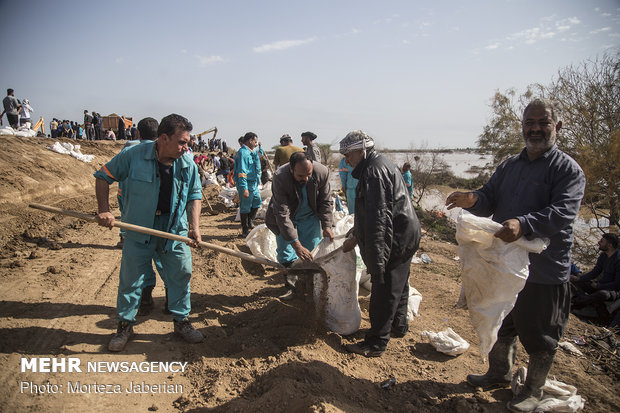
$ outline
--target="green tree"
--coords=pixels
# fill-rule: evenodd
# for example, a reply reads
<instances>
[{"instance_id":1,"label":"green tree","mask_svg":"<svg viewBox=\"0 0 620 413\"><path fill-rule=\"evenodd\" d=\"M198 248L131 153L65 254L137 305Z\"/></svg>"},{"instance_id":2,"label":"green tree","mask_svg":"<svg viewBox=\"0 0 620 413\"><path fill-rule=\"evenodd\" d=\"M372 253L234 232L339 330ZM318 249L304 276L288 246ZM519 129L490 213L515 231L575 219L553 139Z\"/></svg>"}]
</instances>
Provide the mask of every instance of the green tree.
<instances>
[{"instance_id":1,"label":"green tree","mask_svg":"<svg viewBox=\"0 0 620 413\"><path fill-rule=\"evenodd\" d=\"M563 106L562 146L565 151L573 156L582 167L587 178L587 185L583 203L588 206L596 218L607 218L611 225L620 226L620 53L614 56L608 55L560 70L557 76L545 90L548 96L559 101Z\"/></svg>"},{"instance_id":2,"label":"green tree","mask_svg":"<svg viewBox=\"0 0 620 413\"><path fill-rule=\"evenodd\" d=\"M522 112L526 105L533 95L532 90L529 88L522 96L517 96L515 89L509 89L503 94L498 90L491 99L490 104L492 112L492 116L488 124L484 126L482 134L478 138L477 145L480 150L493 154L495 166L508 157L519 152L523 147L523 139L521 129L521 124Z\"/></svg>"},{"instance_id":3,"label":"green tree","mask_svg":"<svg viewBox=\"0 0 620 413\"><path fill-rule=\"evenodd\" d=\"M492 117L477 141L479 149L491 152L494 156L495 165L511 155L518 153L523 147L520 121L524 107L534 96L555 99L562 105L562 127L558 139L558 146L573 157L581 166L587 178L587 185L583 203L588 206L596 218L608 218L611 225L620 226L620 167L618 162L620 155L620 54L614 56L608 55L559 70L556 78L547 85L536 84L528 87L525 93L517 97L515 89L509 89L503 94L497 91L491 100Z\"/></svg>"}]
</instances>

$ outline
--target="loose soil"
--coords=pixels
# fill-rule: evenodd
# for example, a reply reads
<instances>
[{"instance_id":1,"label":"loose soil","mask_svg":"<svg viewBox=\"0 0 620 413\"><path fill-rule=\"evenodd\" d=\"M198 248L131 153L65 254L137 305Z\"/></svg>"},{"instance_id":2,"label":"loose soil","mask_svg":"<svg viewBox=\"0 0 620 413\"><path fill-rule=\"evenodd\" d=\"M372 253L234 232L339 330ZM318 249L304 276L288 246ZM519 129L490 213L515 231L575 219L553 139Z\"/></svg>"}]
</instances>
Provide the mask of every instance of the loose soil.
<instances>
[{"instance_id":1,"label":"loose soil","mask_svg":"<svg viewBox=\"0 0 620 413\"><path fill-rule=\"evenodd\" d=\"M359 333L344 337L328 331L314 316L313 305L302 298L283 303L276 298L282 291L280 273L209 250L193 251L192 306L191 322L207 336L205 342L192 346L173 336L170 316L162 314L163 290L160 279L155 291L155 308L151 315L137 318L136 337L122 353L110 354L105 347L116 326L116 292L121 253L117 247L118 229L108 230L94 224L29 208L30 201L93 214L97 211L92 173L122 149L122 142L82 142L82 153L97 155L91 164L49 151L50 139L0 138L0 283L0 411L55 411L144 412L148 411L399 412L503 412L511 394L509 388L485 392L469 387L464 381L467 374L484 372L487 366L480 358L477 339L466 311L454 308L460 292L460 268L456 245L433 238L431 231L424 235L420 249L431 257L431 264L412 264L411 284L423 294L420 312L404 338L391 340L383 357L372 359L346 353L342 345L361 339L368 326L368 292L361 288L362 325ZM617 375L594 350L579 358L559 351L550 375L575 386L586 399L586 412L620 411ZM217 213L202 210L201 229L205 241L248 252L234 219L235 211L221 207L212 191L205 191ZM184 373L87 373L87 363L108 361L149 362L179 361L188 363ZM438 352L420 337L421 330L441 331L450 326L473 346L464 354L454 358ZM20 359L34 357L74 357L80 359L83 373L21 373ZM122 387L122 394L82 393L70 393L69 384L115 384ZM141 393L124 392L131 382L173 385L175 393ZM571 316L565 337L588 336L600 330ZM37 394L31 385L62 385L62 392ZM518 365L527 364L527 356L520 346ZM383 390L379 384L393 376L395 384Z\"/></svg>"}]
</instances>

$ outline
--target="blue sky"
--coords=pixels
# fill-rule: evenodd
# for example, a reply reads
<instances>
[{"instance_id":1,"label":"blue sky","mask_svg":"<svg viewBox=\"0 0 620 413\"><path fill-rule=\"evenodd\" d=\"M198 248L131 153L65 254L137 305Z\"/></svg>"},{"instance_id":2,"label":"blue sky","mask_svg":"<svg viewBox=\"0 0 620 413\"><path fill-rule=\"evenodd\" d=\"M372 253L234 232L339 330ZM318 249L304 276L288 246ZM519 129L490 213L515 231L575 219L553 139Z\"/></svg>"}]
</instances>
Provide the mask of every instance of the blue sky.
<instances>
[{"instance_id":1,"label":"blue sky","mask_svg":"<svg viewBox=\"0 0 620 413\"><path fill-rule=\"evenodd\" d=\"M320 143L336 143L352 129L362 129L374 137L379 147L391 148L432 147L472 147L490 115L489 101L495 91L513 87L522 90L530 83L548 83L560 68L606 53L616 53L620 48L620 0L607 0L369 1L66 1L1 1L0 6L3 68L0 88L14 87L16 98L28 98L35 110L33 118L81 120L84 108L104 114L119 113L139 119L149 115L158 119L170 113L179 113L191 119L196 134L215 125L230 144L247 131L256 131L266 148L277 144L281 135L288 132L300 146L300 132L314 130Z\"/></svg>"}]
</instances>

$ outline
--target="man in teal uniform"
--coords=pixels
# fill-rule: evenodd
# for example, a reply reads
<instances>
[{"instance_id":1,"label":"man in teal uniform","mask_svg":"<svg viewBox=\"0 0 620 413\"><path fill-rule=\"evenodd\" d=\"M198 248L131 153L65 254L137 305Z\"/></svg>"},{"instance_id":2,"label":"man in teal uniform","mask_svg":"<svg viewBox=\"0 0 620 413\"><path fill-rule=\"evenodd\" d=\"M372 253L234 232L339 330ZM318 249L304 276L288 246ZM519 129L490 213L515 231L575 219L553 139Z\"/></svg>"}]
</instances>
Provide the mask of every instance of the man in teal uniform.
<instances>
[{"instance_id":1,"label":"man in teal uniform","mask_svg":"<svg viewBox=\"0 0 620 413\"><path fill-rule=\"evenodd\" d=\"M243 144L235 156L235 182L239 196L240 206L240 216L242 228L242 235L246 237L254 226L253 221L262 202L258 188L261 174L261 166L259 156L255 149L258 143L258 138L256 134L252 132L248 132L239 140Z\"/></svg>"},{"instance_id":2,"label":"man in teal uniform","mask_svg":"<svg viewBox=\"0 0 620 413\"><path fill-rule=\"evenodd\" d=\"M157 137L157 131L159 124L157 120L151 117L143 118L138 124L136 135L137 139L129 141L124 145L123 150L127 150L128 148L144 142L154 141ZM142 316L150 314L154 305L152 296L152 292L156 284L155 270L151 268L146 271L142 293L139 306L138 315ZM125 209L122 195L126 187L125 180L118 184L117 198L121 215L121 221L126 223ZM117 245L122 248L127 230L120 229L120 240ZM168 292L166 287L166 297L163 312L169 314L168 305ZM160 275L163 270L158 260L154 258L154 263Z\"/></svg>"},{"instance_id":3,"label":"man in teal uniform","mask_svg":"<svg viewBox=\"0 0 620 413\"><path fill-rule=\"evenodd\" d=\"M266 226L276 235L277 247L277 261L287 267L299 258L305 261L311 261L313 257L311 252L324 236L333 240L334 235L332 230L333 220L328 168L317 162L308 160L305 153L297 152L290 156L289 163L282 166L275 172L272 184L272 195L265 219ZM286 292L278 298L285 300L291 300L294 296L294 292L297 276L291 275L285 275L285 282Z\"/></svg>"},{"instance_id":4,"label":"man in teal uniform","mask_svg":"<svg viewBox=\"0 0 620 413\"><path fill-rule=\"evenodd\" d=\"M98 210L97 220L100 225L112 228L115 220L109 209L109 185L116 181L125 181L124 206L126 222L191 238L194 247L200 239L199 218L201 206L201 187L197 167L187 152L192 124L183 116L172 114L163 118L158 128L156 141L145 142L122 151L95 173ZM117 299L117 308L119 319L117 331L108 344L109 351L121 351L133 335L133 329L146 274L152 268L151 260L159 259L169 294L169 307L174 319L174 332L190 343L198 343L204 339L203 335L192 327L188 319L191 307L190 302L191 254L189 247L185 243L169 240L128 230L123 247Z\"/></svg>"},{"instance_id":5,"label":"man in teal uniform","mask_svg":"<svg viewBox=\"0 0 620 413\"><path fill-rule=\"evenodd\" d=\"M342 190L344 191L346 196L347 208L350 214L354 214L355 210L355 204L356 188L358 183L358 179L356 179L352 176L352 172L354 168L346 162L346 158L344 157L340 160L339 170L339 174L342 186Z\"/></svg>"},{"instance_id":6,"label":"man in teal uniform","mask_svg":"<svg viewBox=\"0 0 620 413\"><path fill-rule=\"evenodd\" d=\"M410 173L411 166L409 162L405 162L403 165L402 170L402 176L407 188L408 194L409 192L409 196L413 201L413 184L411 172Z\"/></svg>"}]
</instances>

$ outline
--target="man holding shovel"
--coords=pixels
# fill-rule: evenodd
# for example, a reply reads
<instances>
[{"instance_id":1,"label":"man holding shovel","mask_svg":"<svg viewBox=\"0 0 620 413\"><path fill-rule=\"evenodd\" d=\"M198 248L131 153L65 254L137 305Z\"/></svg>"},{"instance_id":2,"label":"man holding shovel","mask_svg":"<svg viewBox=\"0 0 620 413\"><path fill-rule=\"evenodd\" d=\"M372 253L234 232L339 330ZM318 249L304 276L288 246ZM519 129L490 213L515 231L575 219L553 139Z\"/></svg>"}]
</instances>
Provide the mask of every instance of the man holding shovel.
<instances>
[{"instance_id":1,"label":"man holding shovel","mask_svg":"<svg viewBox=\"0 0 620 413\"><path fill-rule=\"evenodd\" d=\"M158 139L153 142L146 142L121 152L95 173L98 208L97 218L99 225L112 228L114 224L114 217L109 210L109 185L115 181L125 181L124 204L127 223L138 225L188 237L194 240L191 244L195 247L200 240L199 219L201 207L201 186L197 167L187 152L192 124L183 116L172 114L163 118L157 130ZM121 351L133 335L133 326L142 293L143 280L155 257L161 264L169 295L168 307L174 317L174 332L190 343L198 343L204 339L203 335L193 328L187 317L191 309L190 302L191 253L187 244L132 231L127 231L122 256L117 301L119 319L117 331L108 344L109 351Z\"/></svg>"}]
</instances>

